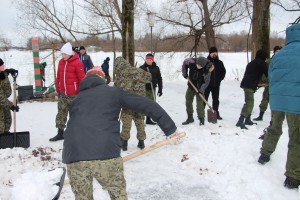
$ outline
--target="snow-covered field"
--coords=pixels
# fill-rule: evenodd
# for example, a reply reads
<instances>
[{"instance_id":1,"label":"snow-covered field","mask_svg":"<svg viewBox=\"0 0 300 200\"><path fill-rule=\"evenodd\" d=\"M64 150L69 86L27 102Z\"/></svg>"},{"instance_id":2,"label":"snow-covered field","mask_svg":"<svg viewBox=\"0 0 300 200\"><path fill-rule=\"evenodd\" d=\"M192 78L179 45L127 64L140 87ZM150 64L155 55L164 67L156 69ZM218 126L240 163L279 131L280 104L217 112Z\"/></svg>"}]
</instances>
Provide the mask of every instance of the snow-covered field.
<instances>
[{"instance_id":1,"label":"snow-covered field","mask_svg":"<svg viewBox=\"0 0 300 200\"><path fill-rule=\"evenodd\" d=\"M156 60L162 71L164 83L163 96L157 98L158 103L168 112L179 128L188 134L178 145L168 145L155 150L124 163L128 196L130 200L256 200L293 200L300 199L299 190L291 190L283 187L288 138L286 121L284 123L283 134L273 155L270 162L263 166L257 162L262 141L257 138L263 133L263 129L269 125L270 117L270 110L268 109L262 122L258 122L258 125L248 126L249 130L242 130L235 126L244 102L243 90L239 88L240 80L247 62L246 53L219 53L219 57L224 63L227 70L226 80L222 82L220 97L220 113L223 118L216 124L211 124L206 121L205 126L199 126L198 121L186 126L180 125L186 119L185 102L186 80L180 75L181 64L187 53L177 53L172 57L162 54L156 54ZM31 147L27 149L17 148L0 150L0 200L18 199L43 200L51 199L53 193L52 182L46 182L44 172L65 165L61 163L61 156L63 141L49 142L49 138L54 136L57 131L55 127L55 116L57 112L57 102L24 102L20 105L20 111L17 115L17 131L30 131ZM18 85L29 85L33 83L33 60L31 52L9 51L7 52L0 52L0 56L5 62L8 67L19 69ZM165 139L164 135L158 126L152 126L146 125L147 138L144 144L148 146ZM138 151L135 126L133 125L127 153L122 151L122 156ZM46 86L53 82L52 56L40 60L48 63L46 70ZM112 53L96 52L90 54L95 65L101 65L104 59L108 56L112 57ZM102 190L100 185L95 181L94 200L105 200L109 199L107 192ZM259 89L255 94L255 104L252 116L256 117L259 112L259 105L262 95L263 89ZM64 185L60 199L75 199L69 185ZM144 53L140 53L135 57L139 65L143 64ZM45 154L34 156L33 150L39 151L43 150ZM40 54L42 59L51 53L47 51ZM189 159L181 161L185 153ZM59 52L56 59L60 58ZM207 56L207 52L202 55Z\"/></svg>"}]
</instances>

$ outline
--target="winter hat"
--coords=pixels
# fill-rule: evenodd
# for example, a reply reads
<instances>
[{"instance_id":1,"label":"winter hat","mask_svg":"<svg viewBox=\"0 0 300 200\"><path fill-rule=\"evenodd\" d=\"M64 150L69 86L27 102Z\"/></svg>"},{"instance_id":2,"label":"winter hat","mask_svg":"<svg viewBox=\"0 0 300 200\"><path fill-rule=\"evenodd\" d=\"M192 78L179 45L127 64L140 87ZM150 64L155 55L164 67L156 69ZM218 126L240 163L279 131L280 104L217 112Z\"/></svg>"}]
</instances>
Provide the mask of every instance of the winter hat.
<instances>
[{"instance_id":1,"label":"winter hat","mask_svg":"<svg viewBox=\"0 0 300 200\"><path fill-rule=\"evenodd\" d=\"M209 49L209 53L218 52L217 48L215 47L210 47Z\"/></svg>"},{"instance_id":2,"label":"winter hat","mask_svg":"<svg viewBox=\"0 0 300 200\"><path fill-rule=\"evenodd\" d=\"M64 44L61 49L61 53L64 53L68 55L73 55L72 45L68 42L69 43Z\"/></svg>"},{"instance_id":3,"label":"winter hat","mask_svg":"<svg viewBox=\"0 0 300 200\"><path fill-rule=\"evenodd\" d=\"M0 65L1 67L4 63L2 59L0 57Z\"/></svg>"},{"instance_id":4,"label":"winter hat","mask_svg":"<svg viewBox=\"0 0 300 200\"><path fill-rule=\"evenodd\" d=\"M80 46L79 50L80 50L84 49L85 51L85 47L84 46Z\"/></svg>"},{"instance_id":5,"label":"winter hat","mask_svg":"<svg viewBox=\"0 0 300 200\"><path fill-rule=\"evenodd\" d=\"M200 65L203 69L206 65L208 60L206 58L202 57L198 57L196 60L196 64Z\"/></svg>"},{"instance_id":6,"label":"winter hat","mask_svg":"<svg viewBox=\"0 0 300 200\"><path fill-rule=\"evenodd\" d=\"M101 78L105 78L105 74L100 66L94 66L93 68L87 71L86 76L93 75L97 75L101 77Z\"/></svg>"},{"instance_id":7,"label":"winter hat","mask_svg":"<svg viewBox=\"0 0 300 200\"><path fill-rule=\"evenodd\" d=\"M260 59L265 61L267 59L268 55L267 51L263 49L261 49L257 51L256 54L256 58L260 58Z\"/></svg>"},{"instance_id":8,"label":"winter hat","mask_svg":"<svg viewBox=\"0 0 300 200\"><path fill-rule=\"evenodd\" d=\"M153 54L149 53L146 55L146 61L148 59L154 61L154 58Z\"/></svg>"},{"instance_id":9,"label":"winter hat","mask_svg":"<svg viewBox=\"0 0 300 200\"><path fill-rule=\"evenodd\" d=\"M106 61L110 61L110 58L108 57L104 60Z\"/></svg>"},{"instance_id":10,"label":"winter hat","mask_svg":"<svg viewBox=\"0 0 300 200\"><path fill-rule=\"evenodd\" d=\"M280 46L275 46L273 49L273 53L275 53L277 51L282 49L282 47Z\"/></svg>"}]
</instances>

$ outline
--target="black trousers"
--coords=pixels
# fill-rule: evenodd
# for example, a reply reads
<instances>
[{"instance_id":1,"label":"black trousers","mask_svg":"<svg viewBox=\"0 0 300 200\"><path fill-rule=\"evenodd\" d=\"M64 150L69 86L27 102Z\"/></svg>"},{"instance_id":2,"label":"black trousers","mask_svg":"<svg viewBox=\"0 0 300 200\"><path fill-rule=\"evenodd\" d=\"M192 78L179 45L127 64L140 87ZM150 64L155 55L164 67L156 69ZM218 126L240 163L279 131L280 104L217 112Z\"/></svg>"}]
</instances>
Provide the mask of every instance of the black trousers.
<instances>
[{"instance_id":1,"label":"black trousers","mask_svg":"<svg viewBox=\"0 0 300 200\"><path fill-rule=\"evenodd\" d=\"M220 85L216 86L210 86L210 85L206 88L205 93L205 98L207 101L211 92L212 94L212 106L215 111L218 111L219 105L219 99ZM204 102L204 106L206 105Z\"/></svg>"}]
</instances>

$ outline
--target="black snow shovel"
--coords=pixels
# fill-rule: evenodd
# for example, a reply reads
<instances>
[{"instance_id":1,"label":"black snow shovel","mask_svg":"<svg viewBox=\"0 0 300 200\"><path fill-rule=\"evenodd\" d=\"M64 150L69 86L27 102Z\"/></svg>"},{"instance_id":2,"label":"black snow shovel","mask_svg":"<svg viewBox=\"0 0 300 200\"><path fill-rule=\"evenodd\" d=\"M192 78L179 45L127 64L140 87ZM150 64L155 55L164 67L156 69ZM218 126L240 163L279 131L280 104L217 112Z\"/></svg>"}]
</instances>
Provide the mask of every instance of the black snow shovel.
<instances>
[{"instance_id":1,"label":"black snow shovel","mask_svg":"<svg viewBox=\"0 0 300 200\"><path fill-rule=\"evenodd\" d=\"M195 91L199 94L200 98L204 101L209 108L208 110L207 108L207 118L208 122L213 123L217 123L217 112L213 110L213 109L203 96L191 81L188 77L188 82L191 84Z\"/></svg>"},{"instance_id":2,"label":"black snow shovel","mask_svg":"<svg viewBox=\"0 0 300 200\"><path fill-rule=\"evenodd\" d=\"M28 131L20 132L16 132L16 111L15 109L13 114L14 122L14 131L15 132L11 133L0 134L0 149L8 148L19 147L28 148L30 145L30 134ZM14 84L13 88L14 102L14 106L18 105L17 104L16 97L16 79L18 74L17 73L13 76Z\"/></svg>"}]
</instances>

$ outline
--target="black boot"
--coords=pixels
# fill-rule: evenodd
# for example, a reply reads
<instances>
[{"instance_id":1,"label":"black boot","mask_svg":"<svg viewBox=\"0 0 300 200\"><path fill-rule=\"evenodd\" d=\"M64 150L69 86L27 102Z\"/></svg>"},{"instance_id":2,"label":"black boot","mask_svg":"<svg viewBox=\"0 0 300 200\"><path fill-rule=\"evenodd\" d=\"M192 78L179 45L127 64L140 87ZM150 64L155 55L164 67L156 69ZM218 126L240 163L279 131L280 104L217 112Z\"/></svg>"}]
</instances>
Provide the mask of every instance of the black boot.
<instances>
[{"instance_id":1,"label":"black boot","mask_svg":"<svg viewBox=\"0 0 300 200\"><path fill-rule=\"evenodd\" d=\"M194 122L194 119L192 114L188 114L188 116L187 120L182 123L182 125L186 125L190 123Z\"/></svg>"},{"instance_id":2,"label":"black boot","mask_svg":"<svg viewBox=\"0 0 300 200\"><path fill-rule=\"evenodd\" d=\"M270 156L268 155L264 155L266 154L261 153L260 158L259 156L258 162L263 165L266 163L270 161Z\"/></svg>"},{"instance_id":3,"label":"black boot","mask_svg":"<svg viewBox=\"0 0 300 200\"><path fill-rule=\"evenodd\" d=\"M156 125L156 123L152 121L150 117L147 116L146 119L146 124L151 125Z\"/></svg>"},{"instance_id":4,"label":"black boot","mask_svg":"<svg viewBox=\"0 0 300 200\"><path fill-rule=\"evenodd\" d=\"M128 141L121 138L121 142L122 148L123 151L127 151L128 143Z\"/></svg>"},{"instance_id":5,"label":"black boot","mask_svg":"<svg viewBox=\"0 0 300 200\"><path fill-rule=\"evenodd\" d=\"M57 135L52 138L49 139L49 141L54 142L54 141L63 140L64 139L63 135L64 131L64 129L58 129L58 131Z\"/></svg>"},{"instance_id":6,"label":"black boot","mask_svg":"<svg viewBox=\"0 0 300 200\"><path fill-rule=\"evenodd\" d=\"M144 140L139 140L137 147L141 149L144 149L145 147Z\"/></svg>"},{"instance_id":7,"label":"black boot","mask_svg":"<svg viewBox=\"0 0 300 200\"><path fill-rule=\"evenodd\" d=\"M290 189L296 189L298 188L300 184L300 180L296 180L296 179L290 177L286 177L286 180L284 182L284 186Z\"/></svg>"},{"instance_id":8,"label":"black boot","mask_svg":"<svg viewBox=\"0 0 300 200\"><path fill-rule=\"evenodd\" d=\"M199 123L200 127L202 124L203 126L205 121L204 118L198 117L199 121L200 121Z\"/></svg>"},{"instance_id":9,"label":"black boot","mask_svg":"<svg viewBox=\"0 0 300 200\"><path fill-rule=\"evenodd\" d=\"M247 129L247 127L245 127L245 122L244 124L245 117L241 115L236 125L236 126L241 128L242 129Z\"/></svg>"},{"instance_id":10,"label":"black boot","mask_svg":"<svg viewBox=\"0 0 300 200\"><path fill-rule=\"evenodd\" d=\"M260 113L258 117L253 119L255 121L262 121L263 119L264 112L262 111L260 111Z\"/></svg>"},{"instance_id":11,"label":"black boot","mask_svg":"<svg viewBox=\"0 0 300 200\"><path fill-rule=\"evenodd\" d=\"M245 120L245 125L253 125L258 123L254 123L252 120L251 122L251 115L249 115Z\"/></svg>"},{"instance_id":12,"label":"black boot","mask_svg":"<svg viewBox=\"0 0 300 200\"><path fill-rule=\"evenodd\" d=\"M218 120L222 120L222 118L219 113L219 111L217 111L217 118Z\"/></svg>"}]
</instances>

